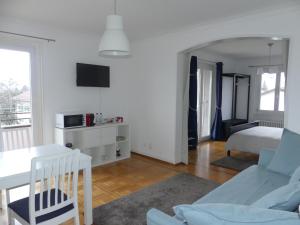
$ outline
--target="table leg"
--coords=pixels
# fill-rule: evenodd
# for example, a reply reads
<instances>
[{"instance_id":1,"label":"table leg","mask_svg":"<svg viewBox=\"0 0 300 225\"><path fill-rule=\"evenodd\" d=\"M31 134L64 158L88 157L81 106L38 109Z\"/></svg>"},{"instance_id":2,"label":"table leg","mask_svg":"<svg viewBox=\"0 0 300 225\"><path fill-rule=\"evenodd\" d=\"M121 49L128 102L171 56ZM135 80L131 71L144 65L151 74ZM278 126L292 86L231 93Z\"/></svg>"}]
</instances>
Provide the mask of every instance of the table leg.
<instances>
[{"instance_id":1,"label":"table leg","mask_svg":"<svg viewBox=\"0 0 300 225\"><path fill-rule=\"evenodd\" d=\"M12 218L11 211L8 207L7 209L8 223L10 225L15 225L15 219ZM10 195L10 189L7 189L5 190L6 194L6 198L7 206L10 202L11 204Z\"/></svg>"},{"instance_id":2,"label":"table leg","mask_svg":"<svg viewBox=\"0 0 300 225\"><path fill-rule=\"evenodd\" d=\"M84 188L84 224L87 225L92 225L93 221L92 208L92 185L91 166L91 161L89 161L89 162L83 170Z\"/></svg>"}]
</instances>

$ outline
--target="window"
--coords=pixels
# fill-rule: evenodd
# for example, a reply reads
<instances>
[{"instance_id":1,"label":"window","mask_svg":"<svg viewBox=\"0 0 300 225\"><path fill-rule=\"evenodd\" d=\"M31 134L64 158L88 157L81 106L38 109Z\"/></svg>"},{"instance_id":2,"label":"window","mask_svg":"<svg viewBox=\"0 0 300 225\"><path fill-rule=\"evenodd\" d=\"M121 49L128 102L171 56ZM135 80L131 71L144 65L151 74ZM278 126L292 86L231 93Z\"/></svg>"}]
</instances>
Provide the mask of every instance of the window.
<instances>
[{"instance_id":1,"label":"window","mask_svg":"<svg viewBox=\"0 0 300 225\"><path fill-rule=\"evenodd\" d=\"M30 54L29 52L13 50L9 49L0 49L0 115L1 127L28 126L31 124L31 98L30 75Z\"/></svg>"},{"instance_id":2,"label":"window","mask_svg":"<svg viewBox=\"0 0 300 225\"><path fill-rule=\"evenodd\" d=\"M285 86L286 80L285 73L283 72L281 72L280 77L280 84L279 99L279 106L278 110L280 111L284 111L285 99Z\"/></svg>"},{"instance_id":3,"label":"window","mask_svg":"<svg viewBox=\"0 0 300 225\"><path fill-rule=\"evenodd\" d=\"M198 69L197 74L197 82L198 80L197 89L197 109L198 117L197 115L198 132L199 140L203 139L201 138L206 138L210 136L211 120L211 106L212 88L212 84L213 68L211 65L201 64Z\"/></svg>"},{"instance_id":4,"label":"window","mask_svg":"<svg viewBox=\"0 0 300 225\"><path fill-rule=\"evenodd\" d=\"M266 111L284 111L284 107L285 87L286 79L284 71L279 73L264 73L261 75L260 90L260 99L259 110Z\"/></svg>"}]
</instances>

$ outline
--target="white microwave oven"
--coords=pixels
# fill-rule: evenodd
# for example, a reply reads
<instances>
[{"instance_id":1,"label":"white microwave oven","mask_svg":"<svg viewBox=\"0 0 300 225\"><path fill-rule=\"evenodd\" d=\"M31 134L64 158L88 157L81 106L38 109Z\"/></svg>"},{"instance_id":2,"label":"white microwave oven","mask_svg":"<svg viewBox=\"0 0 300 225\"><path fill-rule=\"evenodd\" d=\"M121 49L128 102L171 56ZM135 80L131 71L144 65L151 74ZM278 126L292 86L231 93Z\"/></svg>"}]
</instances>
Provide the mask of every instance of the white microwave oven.
<instances>
[{"instance_id":1,"label":"white microwave oven","mask_svg":"<svg viewBox=\"0 0 300 225\"><path fill-rule=\"evenodd\" d=\"M70 128L81 127L85 126L84 114L71 114L59 113L57 114L56 115L56 127L59 128Z\"/></svg>"}]
</instances>

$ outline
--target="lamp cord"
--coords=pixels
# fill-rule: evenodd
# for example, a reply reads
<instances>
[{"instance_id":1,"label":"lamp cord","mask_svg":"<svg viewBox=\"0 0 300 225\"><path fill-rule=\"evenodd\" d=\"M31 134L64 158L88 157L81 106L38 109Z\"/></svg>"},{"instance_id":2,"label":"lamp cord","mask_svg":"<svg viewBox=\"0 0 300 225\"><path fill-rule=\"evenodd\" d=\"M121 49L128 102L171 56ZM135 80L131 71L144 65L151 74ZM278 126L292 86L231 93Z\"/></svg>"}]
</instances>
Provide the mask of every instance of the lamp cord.
<instances>
[{"instance_id":1,"label":"lamp cord","mask_svg":"<svg viewBox=\"0 0 300 225\"><path fill-rule=\"evenodd\" d=\"M117 15L117 0L114 0L114 14Z\"/></svg>"},{"instance_id":2,"label":"lamp cord","mask_svg":"<svg viewBox=\"0 0 300 225\"><path fill-rule=\"evenodd\" d=\"M268 43L269 49L269 65L271 65L271 60L272 54L271 56L272 52L272 46L275 44L273 43Z\"/></svg>"}]
</instances>

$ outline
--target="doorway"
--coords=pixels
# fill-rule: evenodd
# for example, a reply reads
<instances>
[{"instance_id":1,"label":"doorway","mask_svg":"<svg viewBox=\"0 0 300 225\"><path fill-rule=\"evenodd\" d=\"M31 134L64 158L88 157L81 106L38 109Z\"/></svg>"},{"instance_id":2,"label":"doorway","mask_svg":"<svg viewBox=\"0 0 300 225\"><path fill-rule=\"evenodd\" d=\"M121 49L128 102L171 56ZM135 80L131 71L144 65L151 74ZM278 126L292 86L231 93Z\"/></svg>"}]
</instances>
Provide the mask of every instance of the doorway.
<instances>
[{"instance_id":1,"label":"doorway","mask_svg":"<svg viewBox=\"0 0 300 225\"><path fill-rule=\"evenodd\" d=\"M218 117L219 124L216 129L221 131L222 137L214 138L224 145L230 134L227 124L233 126L238 124L229 124L237 120L246 124L259 120L259 125L278 128L282 128L284 124L285 98L287 62L288 58L289 40L284 38L275 40L269 37L245 37L241 38L234 38L221 40L209 43L190 49L183 53L187 59L185 65L188 69L191 56L197 57L198 66L197 81L197 95L198 99L197 104L197 121L198 143L203 142L210 139L210 133L217 108L221 113L221 117ZM186 127L183 126L182 153L182 161L187 163L188 155L186 144ZM216 88L217 63L222 63L221 82L221 88ZM185 107L189 102L189 98L184 98L183 106ZM217 105L217 92L221 99L221 104ZM188 87L186 84L184 91L184 96L187 96ZM216 141L211 141L211 145L218 144ZM225 149L219 153L225 156ZM192 76L191 72L187 75L183 73L183 76ZM189 152L197 157L197 153ZM184 124L188 121L183 117ZM208 73L213 75L206 76Z\"/></svg>"},{"instance_id":2,"label":"doorway","mask_svg":"<svg viewBox=\"0 0 300 225\"><path fill-rule=\"evenodd\" d=\"M17 48L10 46L5 46L1 45L0 48L0 115L1 137L1 150L4 151L29 147L33 146L34 142L33 128L34 126L32 117L33 113L32 94L32 67L34 58L31 52L22 48Z\"/></svg>"},{"instance_id":3,"label":"doorway","mask_svg":"<svg viewBox=\"0 0 300 225\"><path fill-rule=\"evenodd\" d=\"M214 69L213 65L211 65L202 63L198 65L197 76L197 83L198 81L197 88L197 120L198 138L198 142L210 139L211 117L212 95L212 81Z\"/></svg>"}]
</instances>

